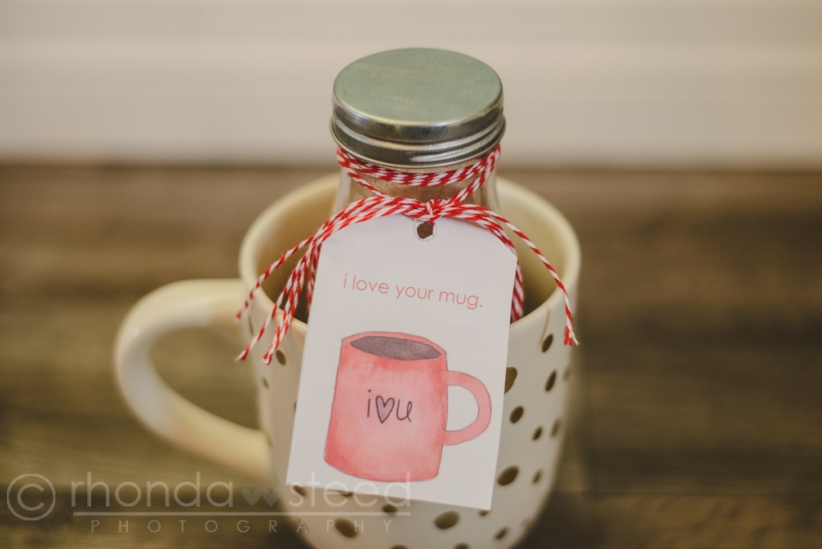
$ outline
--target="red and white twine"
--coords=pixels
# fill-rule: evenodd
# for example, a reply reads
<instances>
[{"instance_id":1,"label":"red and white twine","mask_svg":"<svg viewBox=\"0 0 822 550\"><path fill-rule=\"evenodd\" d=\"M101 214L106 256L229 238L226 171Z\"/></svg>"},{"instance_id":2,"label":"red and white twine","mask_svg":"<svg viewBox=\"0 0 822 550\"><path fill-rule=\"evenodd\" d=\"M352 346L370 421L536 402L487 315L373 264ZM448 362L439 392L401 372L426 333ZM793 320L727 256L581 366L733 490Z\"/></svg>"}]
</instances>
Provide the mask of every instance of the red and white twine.
<instances>
[{"instance_id":1,"label":"red and white twine","mask_svg":"<svg viewBox=\"0 0 822 550\"><path fill-rule=\"evenodd\" d=\"M283 312L278 322L272 343L261 359L270 364L273 355L289 328L295 314L301 293L305 284L307 303L311 304L317 264L323 242L336 232L350 225L390 215L400 214L434 225L439 218L453 218L472 222L488 230L516 255L514 245L505 232L504 226L521 239L538 257L548 270L564 297L566 323L564 343L569 346L577 343L567 291L555 270L533 242L521 231L501 215L485 207L464 202L484 184L493 171L500 154L499 146L490 153L469 166L445 172L424 174L400 172L368 163L352 156L339 147L337 154L338 162L351 178L375 195L352 203L332 216L310 237L299 243L285 253L262 273L237 315L238 320L249 307L255 294L272 272L301 250L306 250L291 273L268 318L238 359L243 360L260 340L280 308ZM383 194L365 179L364 175L389 183L421 187L447 185L475 178L472 182L452 197L445 199L435 199L423 202L410 198L394 197ZM518 261L512 296L511 323L523 315L523 284L520 266Z\"/></svg>"}]
</instances>

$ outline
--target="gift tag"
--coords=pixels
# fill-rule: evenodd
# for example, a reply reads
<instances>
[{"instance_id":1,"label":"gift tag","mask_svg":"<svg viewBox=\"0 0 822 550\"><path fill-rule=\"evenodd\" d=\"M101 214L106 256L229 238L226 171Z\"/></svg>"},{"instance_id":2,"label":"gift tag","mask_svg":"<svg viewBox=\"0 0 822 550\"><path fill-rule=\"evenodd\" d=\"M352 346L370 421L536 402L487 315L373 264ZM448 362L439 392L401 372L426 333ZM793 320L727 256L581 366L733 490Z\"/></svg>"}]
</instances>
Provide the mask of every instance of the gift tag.
<instances>
[{"instance_id":1,"label":"gift tag","mask_svg":"<svg viewBox=\"0 0 822 550\"><path fill-rule=\"evenodd\" d=\"M491 506L501 427L511 301L517 257L490 232L471 223L447 218L437 221L433 235L424 240L416 233L419 222L399 214L352 225L330 237L322 246L305 345L287 479L288 485L301 485L487 509Z\"/></svg>"}]
</instances>

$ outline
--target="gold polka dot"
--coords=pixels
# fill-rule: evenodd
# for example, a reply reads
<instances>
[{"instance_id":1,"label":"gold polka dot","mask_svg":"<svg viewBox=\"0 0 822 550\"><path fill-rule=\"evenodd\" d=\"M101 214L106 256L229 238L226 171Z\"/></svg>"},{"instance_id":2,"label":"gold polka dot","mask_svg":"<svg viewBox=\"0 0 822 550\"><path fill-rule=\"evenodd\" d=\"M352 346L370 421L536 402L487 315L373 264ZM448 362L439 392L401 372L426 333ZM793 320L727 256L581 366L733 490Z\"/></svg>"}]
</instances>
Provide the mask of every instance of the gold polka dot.
<instances>
[{"instance_id":1,"label":"gold polka dot","mask_svg":"<svg viewBox=\"0 0 822 550\"><path fill-rule=\"evenodd\" d=\"M516 379L518 373L515 367L507 367L506 372L504 393L506 393L510 390L514 383Z\"/></svg>"},{"instance_id":2,"label":"gold polka dot","mask_svg":"<svg viewBox=\"0 0 822 550\"><path fill-rule=\"evenodd\" d=\"M541 437L543 430L542 426L539 426L534 432L532 436L532 439L536 441L537 440Z\"/></svg>"},{"instance_id":3,"label":"gold polka dot","mask_svg":"<svg viewBox=\"0 0 822 550\"><path fill-rule=\"evenodd\" d=\"M570 377L571 369L570 367L567 367L564 372L563 375L563 380L567 381Z\"/></svg>"},{"instance_id":4,"label":"gold polka dot","mask_svg":"<svg viewBox=\"0 0 822 550\"><path fill-rule=\"evenodd\" d=\"M480 510L479 513L480 516L483 517L489 514L489 510Z\"/></svg>"},{"instance_id":5,"label":"gold polka dot","mask_svg":"<svg viewBox=\"0 0 822 550\"><path fill-rule=\"evenodd\" d=\"M556 419L553 425L551 432L551 437L555 437L559 432L561 428L561 421L560 419Z\"/></svg>"},{"instance_id":6,"label":"gold polka dot","mask_svg":"<svg viewBox=\"0 0 822 550\"><path fill-rule=\"evenodd\" d=\"M505 486L511 484L516 478L518 474L519 470L517 466L512 466L505 469L498 477L497 481L501 486Z\"/></svg>"},{"instance_id":7,"label":"gold polka dot","mask_svg":"<svg viewBox=\"0 0 822 550\"><path fill-rule=\"evenodd\" d=\"M409 547L402 545L395 545L390 548L394 549L406 549Z\"/></svg>"},{"instance_id":8,"label":"gold polka dot","mask_svg":"<svg viewBox=\"0 0 822 550\"><path fill-rule=\"evenodd\" d=\"M397 512L397 508L395 506L388 504L386 504L382 509L384 513L388 514L389 515L393 515Z\"/></svg>"},{"instance_id":9,"label":"gold polka dot","mask_svg":"<svg viewBox=\"0 0 822 550\"><path fill-rule=\"evenodd\" d=\"M269 384L268 380L264 377L262 377L262 385L267 389L269 389Z\"/></svg>"},{"instance_id":10,"label":"gold polka dot","mask_svg":"<svg viewBox=\"0 0 822 550\"><path fill-rule=\"evenodd\" d=\"M295 492L304 497L306 496L306 491L304 487L297 485L293 485L295 486L292 486Z\"/></svg>"},{"instance_id":11,"label":"gold polka dot","mask_svg":"<svg viewBox=\"0 0 822 550\"><path fill-rule=\"evenodd\" d=\"M495 534L495 539L500 540L506 536L508 532L508 528L506 527L498 531L496 535Z\"/></svg>"},{"instance_id":12,"label":"gold polka dot","mask_svg":"<svg viewBox=\"0 0 822 550\"><path fill-rule=\"evenodd\" d=\"M353 496L353 492L345 491L340 492L340 494L344 497L348 498Z\"/></svg>"},{"instance_id":13,"label":"gold polka dot","mask_svg":"<svg viewBox=\"0 0 822 550\"><path fill-rule=\"evenodd\" d=\"M544 353L548 351L548 350L551 346L553 342L553 334L549 334L542 343L541 348L542 352Z\"/></svg>"},{"instance_id":14,"label":"gold polka dot","mask_svg":"<svg viewBox=\"0 0 822 550\"><path fill-rule=\"evenodd\" d=\"M545 391L547 392L551 390L554 386L556 381L557 374L555 370L552 372L547 380L545 387Z\"/></svg>"},{"instance_id":15,"label":"gold polka dot","mask_svg":"<svg viewBox=\"0 0 822 550\"><path fill-rule=\"evenodd\" d=\"M460 543L456 545L453 547L456 549L467 549L471 547L466 543Z\"/></svg>"},{"instance_id":16,"label":"gold polka dot","mask_svg":"<svg viewBox=\"0 0 822 550\"><path fill-rule=\"evenodd\" d=\"M517 406L512 412L510 416L510 420L512 423L516 423L520 420L523 415L525 409L521 406Z\"/></svg>"},{"instance_id":17,"label":"gold polka dot","mask_svg":"<svg viewBox=\"0 0 822 550\"><path fill-rule=\"evenodd\" d=\"M542 470L538 470L534 475L532 479L532 483L537 484L541 480L542 476Z\"/></svg>"},{"instance_id":18,"label":"gold polka dot","mask_svg":"<svg viewBox=\"0 0 822 550\"><path fill-rule=\"evenodd\" d=\"M358 533L354 524L350 521L346 519L336 519L334 522L335 528L344 536L348 538L352 538L356 537Z\"/></svg>"},{"instance_id":19,"label":"gold polka dot","mask_svg":"<svg viewBox=\"0 0 822 550\"><path fill-rule=\"evenodd\" d=\"M272 447L273 445L272 440L270 436L267 432L265 432L265 436L269 447Z\"/></svg>"},{"instance_id":20,"label":"gold polka dot","mask_svg":"<svg viewBox=\"0 0 822 550\"><path fill-rule=\"evenodd\" d=\"M278 348L275 353L276 358L279 363L284 366L286 365L287 361L285 354L280 350Z\"/></svg>"},{"instance_id":21,"label":"gold polka dot","mask_svg":"<svg viewBox=\"0 0 822 550\"><path fill-rule=\"evenodd\" d=\"M458 523L459 519L459 514L453 511L449 511L442 514L435 518L434 522L437 527L444 530L452 527Z\"/></svg>"}]
</instances>

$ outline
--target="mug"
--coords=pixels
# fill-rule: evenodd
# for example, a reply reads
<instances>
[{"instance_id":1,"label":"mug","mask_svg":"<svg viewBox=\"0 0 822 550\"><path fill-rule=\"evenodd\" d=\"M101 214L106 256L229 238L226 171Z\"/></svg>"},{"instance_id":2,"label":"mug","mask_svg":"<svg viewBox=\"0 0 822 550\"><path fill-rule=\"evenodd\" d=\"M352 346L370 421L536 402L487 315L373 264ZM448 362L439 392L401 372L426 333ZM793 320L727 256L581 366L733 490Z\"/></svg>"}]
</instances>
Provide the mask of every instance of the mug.
<instances>
[{"instance_id":1,"label":"mug","mask_svg":"<svg viewBox=\"0 0 822 550\"><path fill-rule=\"evenodd\" d=\"M267 318L273 306L270 295L276 295L291 269L288 263L253 300L249 315L240 323L233 317L262 271L284 251L311 234L330 214L340 177L332 174L290 193L266 209L251 226L242 243L239 260L240 279L183 281L158 289L138 302L123 321L116 340L115 361L117 383L128 405L147 427L179 446L267 481L274 488L286 479L306 325L298 321L292 325L270 366L260 361L266 345L257 346L249 357L257 386L258 429L244 428L195 406L168 387L155 370L149 355L156 339L177 327L210 326L236 337L239 351ZM305 527L298 533L316 547L509 547L523 539L551 491L563 435L572 348L562 345L565 325L563 300L550 275L531 251L515 242L524 272L527 315L510 325L502 426L491 510L482 510L417 501L399 510L384 498L341 494L332 499L295 497L307 493L308 488L291 488L292 498L279 499L284 511ZM579 243L569 223L553 206L537 195L499 177L497 187L501 211L529 236L552 262L566 286L573 306L576 302L580 257Z\"/></svg>"},{"instance_id":2,"label":"mug","mask_svg":"<svg viewBox=\"0 0 822 550\"><path fill-rule=\"evenodd\" d=\"M446 351L427 339L419 336L386 332L367 332L346 337L342 342L324 458L327 463L345 473L364 479L388 482L419 481L431 479L438 475L444 445L455 445L477 437L487 429L491 418L491 402L489 393L481 381L467 374L447 370ZM478 409L477 418L467 427L447 432L448 386L462 386L476 398Z\"/></svg>"}]
</instances>

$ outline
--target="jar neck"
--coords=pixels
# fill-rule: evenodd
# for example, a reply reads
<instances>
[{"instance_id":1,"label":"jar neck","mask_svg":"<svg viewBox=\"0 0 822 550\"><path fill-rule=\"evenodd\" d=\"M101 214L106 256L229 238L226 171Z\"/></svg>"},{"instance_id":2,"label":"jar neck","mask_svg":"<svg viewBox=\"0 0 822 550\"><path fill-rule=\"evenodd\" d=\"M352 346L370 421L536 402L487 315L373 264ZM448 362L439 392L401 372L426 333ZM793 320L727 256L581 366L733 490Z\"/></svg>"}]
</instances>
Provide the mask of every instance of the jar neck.
<instances>
[{"instance_id":1,"label":"jar neck","mask_svg":"<svg viewBox=\"0 0 822 550\"><path fill-rule=\"evenodd\" d=\"M363 175L364 179L382 193L388 196L410 198L423 202L435 199L446 199L452 197L469 185L476 177L452 184L438 186L422 187L405 185L386 182L379 180L367 175ZM361 199L371 197L374 193L351 179L346 170L341 168L340 173L340 182L333 209L332 214L337 212L346 206ZM500 212L496 190L496 169L494 169L484 184L467 199L466 203L482 205L496 212ZM472 164L479 159L472 159L463 163L442 167L426 169L409 169L404 171L411 173L430 173L450 171Z\"/></svg>"}]
</instances>

